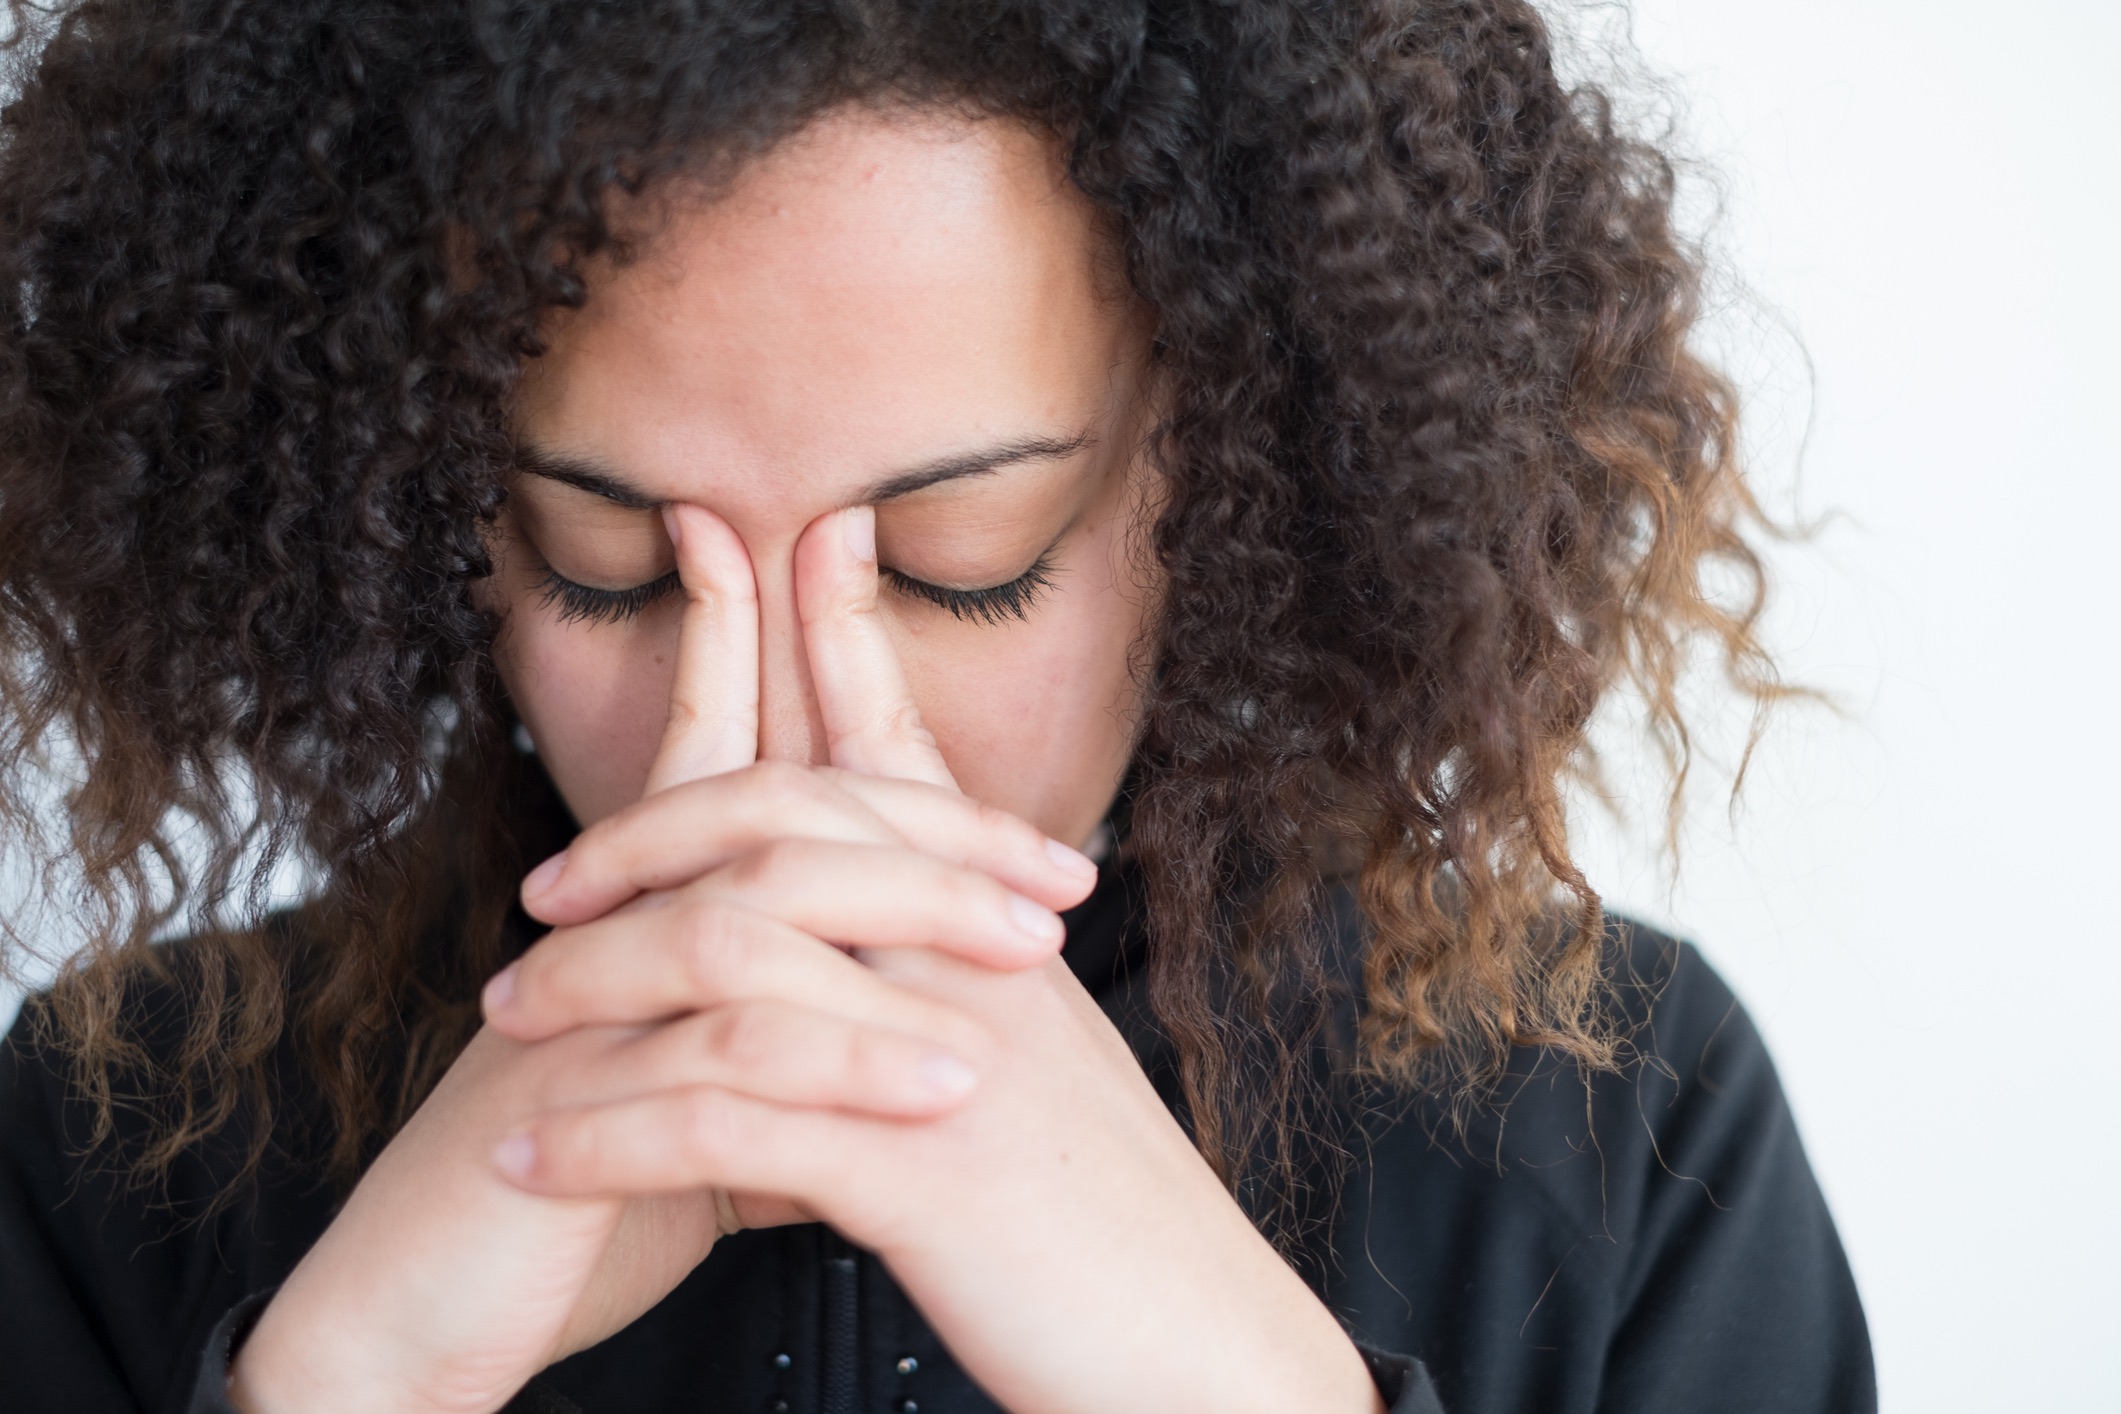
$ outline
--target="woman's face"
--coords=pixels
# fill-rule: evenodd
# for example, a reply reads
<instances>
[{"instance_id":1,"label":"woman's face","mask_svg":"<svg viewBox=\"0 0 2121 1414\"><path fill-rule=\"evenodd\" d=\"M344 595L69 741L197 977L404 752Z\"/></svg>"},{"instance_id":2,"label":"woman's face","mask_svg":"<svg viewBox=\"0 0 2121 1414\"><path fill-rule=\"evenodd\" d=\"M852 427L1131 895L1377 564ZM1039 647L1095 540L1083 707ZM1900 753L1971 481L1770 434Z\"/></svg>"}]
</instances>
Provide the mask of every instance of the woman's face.
<instances>
[{"instance_id":1,"label":"woman's face","mask_svg":"<svg viewBox=\"0 0 2121 1414\"><path fill-rule=\"evenodd\" d=\"M549 351L526 371L516 427L526 456L497 533L497 570L486 591L507 618L496 652L501 676L555 783L584 825L638 799L665 724L683 595L630 594L673 571L661 505L692 502L724 518L748 549L760 597L759 756L814 764L827 758L793 594L792 551L813 519L852 504L874 504L884 617L918 706L962 788L1072 844L1086 840L1109 805L1130 746L1135 700L1131 653L1151 598L1138 536L1155 494L1143 455L1145 321L1118 296L1095 215L1065 179L1056 145L1016 124L838 111L755 162L723 196L669 208L633 263L599 270L585 306L552 321Z\"/></svg>"}]
</instances>

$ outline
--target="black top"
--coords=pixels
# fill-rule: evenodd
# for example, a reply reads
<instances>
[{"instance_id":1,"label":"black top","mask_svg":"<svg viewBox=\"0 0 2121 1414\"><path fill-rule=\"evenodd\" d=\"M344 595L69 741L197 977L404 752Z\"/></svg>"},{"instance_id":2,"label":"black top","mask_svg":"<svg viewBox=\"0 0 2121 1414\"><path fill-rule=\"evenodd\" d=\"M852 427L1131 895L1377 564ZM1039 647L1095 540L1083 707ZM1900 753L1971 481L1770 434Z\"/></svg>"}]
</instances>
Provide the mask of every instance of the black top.
<instances>
[{"instance_id":1,"label":"black top","mask_svg":"<svg viewBox=\"0 0 2121 1414\"><path fill-rule=\"evenodd\" d=\"M1540 1053L1521 1053L1496 1103L1457 1129L1420 1101L1360 1117L1336 1221L1298 1253L1298 1266L1363 1347L1394 1414L1788 1414L1877 1408L1867 1329L1847 1264L1760 1037L1728 989L1690 946L1617 922L1610 931L1616 1004L1638 1027L1635 1062L1584 1084L1573 1067ZM212 1145L178 1163L166 1196L155 1202L76 1158L86 1111L66 1094L57 1059L32 1049L21 1024L0 1053L0 1408L21 1412L216 1411L229 1340L331 1219L334 1194L280 1152L239 1199L201 1222L196 1215L225 1180L231 1144ZM880 1263L816 1224L730 1236L665 1300L620 1334L551 1368L509 1406L515 1414L805 1411L820 1414L971 1414L996 1408L961 1371ZM1145 1013L1124 881L1108 872L1093 897L1069 915L1068 959L1120 1024L1169 1100L1169 1058Z\"/></svg>"}]
</instances>

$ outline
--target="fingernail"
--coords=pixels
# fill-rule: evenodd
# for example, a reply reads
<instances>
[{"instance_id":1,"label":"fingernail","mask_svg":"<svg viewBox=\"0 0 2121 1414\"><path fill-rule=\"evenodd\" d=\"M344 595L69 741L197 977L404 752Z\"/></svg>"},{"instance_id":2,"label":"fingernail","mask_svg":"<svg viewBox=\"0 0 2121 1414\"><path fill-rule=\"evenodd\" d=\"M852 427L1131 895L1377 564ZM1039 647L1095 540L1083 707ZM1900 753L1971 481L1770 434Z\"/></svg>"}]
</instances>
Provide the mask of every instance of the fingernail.
<instances>
[{"instance_id":1,"label":"fingernail","mask_svg":"<svg viewBox=\"0 0 2121 1414\"><path fill-rule=\"evenodd\" d=\"M1021 932L1043 946L1052 947L1064 942L1065 928L1056 914L1027 898L1011 893L1009 907L1012 921Z\"/></svg>"},{"instance_id":2,"label":"fingernail","mask_svg":"<svg viewBox=\"0 0 2121 1414\"><path fill-rule=\"evenodd\" d=\"M523 885L523 892L526 898L544 893L556 883L566 867L569 853L564 850L541 863L526 876Z\"/></svg>"},{"instance_id":3,"label":"fingernail","mask_svg":"<svg viewBox=\"0 0 2121 1414\"><path fill-rule=\"evenodd\" d=\"M506 1008L513 999L520 963L511 963L488 981L483 992L483 1008L489 1016Z\"/></svg>"},{"instance_id":4,"label":"fingernail","mask_svg":"<svg viewBox=\"0 0 2121 1414\"><path fill-rule=\"evenodd\" d=\"M662 521L674 548L682 545L682 525L675 503L665 505L662 510Z\"/></svg>"},{"instance_id":5,"label":"fingernail","mask_svg":"<svg viewBox=\"0 0 2121 1414\"><path fill-rule=\"evenodd\" d=\"M1084 854L1054 839L1048 838L1046 842L1046 851L1051 862L1064 871L1082 878L1095 877L1098 866Z\"/></svg>"},{"instance_id":6,"label":"fingernail","mask_svg":"<svg viewBox=\"0 0 2121 1414\"><path fill-rule=\"evenodd\" d=\"M841 513L844 540L848 550L856 560L865 563L873 561L876 555L874 509L866 506L849 507Z\"/></svg>"},{"instance_id":7,"label":"fingernail","mask_svg":"<svg viewBox=\"0 0 2121 1414\"><path fill-rule=\"evenodd\" d=\"M931 1051L920 1062L918 1071L921 1082L930 1092L942 1097L957 1098L969 1092L976 1083L976 1074L969 1065L955 1055L941 1051Z\"/></svg>"},{"instance_id":8,"label":"fingernail","mask_svg":"<svg viewBox=\"0 0 2121 1414\"><path fill-rule=\"evenodd\" d=\"M536 1144L528 1132L518 1132L504 1139L493 1152L493 1164L504 1176L517 1181L526 1180L530 1175L536 1163Z\"/></svg>"}]
</instances>

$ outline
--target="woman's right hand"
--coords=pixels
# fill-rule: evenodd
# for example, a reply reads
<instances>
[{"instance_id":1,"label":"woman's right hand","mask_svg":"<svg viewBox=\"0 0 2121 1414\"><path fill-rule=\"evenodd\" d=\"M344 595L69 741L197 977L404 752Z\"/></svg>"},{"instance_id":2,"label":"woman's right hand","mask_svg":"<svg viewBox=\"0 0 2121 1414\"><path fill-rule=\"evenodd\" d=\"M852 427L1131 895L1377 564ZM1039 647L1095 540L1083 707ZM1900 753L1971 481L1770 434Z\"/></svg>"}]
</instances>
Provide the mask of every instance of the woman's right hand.
<instances>
[{"instance_id":1,"label":"woman's right hand","mask_svg":"<svg viewBox=\"0 0 2121 1414\"><path fill-rule=\"evenodd\" d=\"M584 832L568 853L599 855L596 878L628 880L638 898L573 901L574 916L603 915L554 935L532 960L600 955L596 933L628 933L628 954L671 966L672 1018L657 1025L586 1026L528 1044L484 1028L359 1182L342 1211L267 1306L231 1369L230 1397L247 1414L348 1410L475 1414L496 1409L540 1369L621 1329L666 1295L727 1231L807 1218L783 1199L716 1192L569 1200L532 1195L506 1181L494 1166L495 1147L530 1115L553 1107L596 1104L622 1050L675 1047L714 1084L773 1101L922 1120L956 1108L973 1080L948 1040L966 1021L948 1008L885 981L842 948L934 947L1005 969L1039 965L1058 952L1063 932L1053 910L1081 901L1092 879L1088 866L1026 824L936 787L777 763L754 763L757 679L730 665L756 664L756 610L747 556L732 531L704 512L685 507L678 556L688 595L670 723L643 801ZM633 851L669 864L671 838L690 844L678 876L656 877L626 867Z\"/></svg>"}]
</instances>

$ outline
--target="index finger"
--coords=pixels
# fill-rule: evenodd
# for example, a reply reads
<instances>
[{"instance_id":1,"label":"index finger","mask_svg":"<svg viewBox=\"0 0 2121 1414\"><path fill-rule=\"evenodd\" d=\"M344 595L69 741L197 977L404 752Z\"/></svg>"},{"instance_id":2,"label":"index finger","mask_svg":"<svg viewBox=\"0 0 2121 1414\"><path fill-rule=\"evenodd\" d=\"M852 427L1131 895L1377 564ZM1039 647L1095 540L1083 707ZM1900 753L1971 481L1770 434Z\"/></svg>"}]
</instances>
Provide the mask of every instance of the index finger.
<instances>
[{"instance_id":1,"label":"index finger","mask_svg":"<svg viewBox=\"0 0 2121 1414\"><path fill-rule=\"evenodd\" d=\"M956 790L956 782L923 720L879 615L873 508L859 505L819 517L806 528L796 547L796 591L812 679L828 741L831 764L865 774L922 781Z\"/></svg>"},{"instance_id":2,"label":"index finger","mask_svg":"<svg viewBox=\"0 0 2121 1414\"><path fill-rule=\"evenodd\" d=\"M665 732L647 779L645 794L750 765L756 758L758 730L759 661L757 589L748 553L731 526L700 506L675 504L665 508L665 522L675 546L677 569L686 599L676 657L676 669Z\"/></svg>"}]
</instances>

